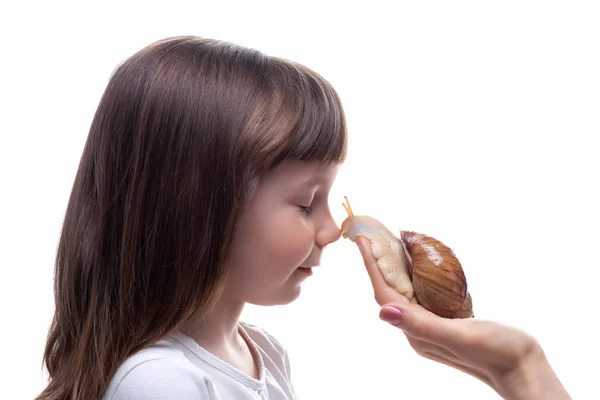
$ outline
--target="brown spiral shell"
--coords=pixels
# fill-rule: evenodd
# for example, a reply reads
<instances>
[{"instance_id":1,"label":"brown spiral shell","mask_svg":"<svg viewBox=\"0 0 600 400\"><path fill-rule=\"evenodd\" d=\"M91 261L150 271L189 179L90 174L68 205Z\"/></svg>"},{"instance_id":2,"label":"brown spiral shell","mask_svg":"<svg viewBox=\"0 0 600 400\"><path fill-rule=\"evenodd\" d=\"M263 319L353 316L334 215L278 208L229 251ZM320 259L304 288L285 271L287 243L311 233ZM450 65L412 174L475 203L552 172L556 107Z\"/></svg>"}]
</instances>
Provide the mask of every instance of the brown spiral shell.
<instances>
[{"instance_id":1,"label":"brown spiral shell","mask_svg":"<svg viewBox=\"0 0 600 400\"><path fill-rule=\"evenodd\" d=\"M472 300L467 288L467 282L462 266L452 250L437 239L419 233L408 231L401 231L400 237L403 248L409 262L409 269L416 298L420 305L439 316L447 318L465 318L474 316L472 309Z\"/></svg>"}]
</instances>

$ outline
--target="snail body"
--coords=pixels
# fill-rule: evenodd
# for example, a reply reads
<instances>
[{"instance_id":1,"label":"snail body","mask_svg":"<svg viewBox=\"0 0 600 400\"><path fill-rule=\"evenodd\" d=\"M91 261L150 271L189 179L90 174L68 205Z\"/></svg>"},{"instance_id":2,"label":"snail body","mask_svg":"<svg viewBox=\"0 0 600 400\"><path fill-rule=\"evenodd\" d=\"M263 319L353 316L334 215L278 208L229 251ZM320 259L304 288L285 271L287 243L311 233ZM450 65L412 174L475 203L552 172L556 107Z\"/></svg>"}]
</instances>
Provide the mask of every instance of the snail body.
<instances>
[{"instance_id":1,"label":"snail body","mask_svg":"<svg viewBox=\"0 0 600 400\"><path fill-rule=\"evenodd\" d=\"M354 217L346 219L342 225L342 236L355 242L360 235L368 239L371 245L371 251L386 282L398 292L408 298L411 302L416 303L413 286L411 281L410 272L411 267L407 258L404 253L403 246L400 239L398 238L379 221L369 216L354 216Z\"/></svg>"},{"instance_id":2,"label":"snail body","mask_svg":"<svg viewBox=\"0 0 600 400\"><path fill-rule=\"evenodd\" d=\"M361 235L370 241L372 253L385 281L399 293L408 298L411 302L419 304L437 315L448 318L462 318L473 317L472 300L467 288L467 281L461 265L453 251L437 239L419 233L401 230L399 238L379 221L369 216L354 215L347 199L344 206L348 214L341 227L343 237L355 242Z\"/></svg>"}]
</instances>

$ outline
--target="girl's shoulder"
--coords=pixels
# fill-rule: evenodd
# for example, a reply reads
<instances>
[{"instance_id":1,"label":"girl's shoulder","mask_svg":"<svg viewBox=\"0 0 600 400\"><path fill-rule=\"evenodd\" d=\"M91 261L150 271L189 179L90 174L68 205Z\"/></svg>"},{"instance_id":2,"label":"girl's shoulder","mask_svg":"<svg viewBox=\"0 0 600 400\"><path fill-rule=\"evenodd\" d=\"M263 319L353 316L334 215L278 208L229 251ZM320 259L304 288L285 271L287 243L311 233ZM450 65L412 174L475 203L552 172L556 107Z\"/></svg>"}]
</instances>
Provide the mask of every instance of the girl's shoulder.
<instances>
[{"instance_id":1,"label":"girl's shoulder","mask_svg":"<svg viewBox=\"0 0 600 400\"><path fill-rule=\"evenodd\" d=\"M239 374L235 372L222 361L180 332L176 331L152 345L134 354L124 361L112 378L102 400L124 400L136 399L157 400L181 398L203 400L215 398L213 384L215 369L239 378ZM293 392L288 354L281 342L264 329L251 324L240 322L243 333L249 338L260 354L260 361L279 386ZM249 379L242 379L243 383Z\"/></svg>"},{"instance_id":2,"label":"girl's shoulder","mask_svg":"<svg viewBox=\"0 0 600 400\"><path fill-rule=\"evenodd\" d=\"M201 370L192 367L184 353L170 337L168 337L132 355L122 363L112 378L102 400L143 399L158 400L178 398L195 399L210 399L205 382L206 374Z\"/></svg>"}]
</instances>

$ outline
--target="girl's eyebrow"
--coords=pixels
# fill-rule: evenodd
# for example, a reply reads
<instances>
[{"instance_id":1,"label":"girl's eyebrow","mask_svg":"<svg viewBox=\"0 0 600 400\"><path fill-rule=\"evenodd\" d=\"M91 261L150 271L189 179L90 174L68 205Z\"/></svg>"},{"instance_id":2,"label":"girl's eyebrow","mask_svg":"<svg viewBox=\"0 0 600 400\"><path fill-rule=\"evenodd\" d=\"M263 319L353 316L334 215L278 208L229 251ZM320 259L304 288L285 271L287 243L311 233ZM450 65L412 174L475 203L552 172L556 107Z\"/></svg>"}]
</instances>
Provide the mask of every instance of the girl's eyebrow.
<instances>
[{"instance_id":1,"label":"girl's eyebrow","mask_svg":"<svg viewBox=\"0 0 600 400\"><path fill-rule=\"evenodd\" d=\"M327 183L327 179L321 175L314 175L309 178L300 180L298 183L299 186L308 187L309 187L326 184Z\"/></svg>"}]
</instances>

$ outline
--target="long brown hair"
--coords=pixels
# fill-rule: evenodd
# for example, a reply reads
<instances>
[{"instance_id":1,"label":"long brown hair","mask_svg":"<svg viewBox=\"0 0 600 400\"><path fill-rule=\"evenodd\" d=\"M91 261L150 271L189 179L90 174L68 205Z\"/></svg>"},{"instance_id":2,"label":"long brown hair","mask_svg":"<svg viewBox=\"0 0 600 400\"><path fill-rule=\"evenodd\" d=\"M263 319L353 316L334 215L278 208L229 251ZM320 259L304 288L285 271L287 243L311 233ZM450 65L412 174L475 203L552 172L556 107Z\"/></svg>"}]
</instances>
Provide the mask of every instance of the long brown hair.
<instances>
[{"instance_id":1,"label":"long brown hair","mask_svg":"<svg viewBox=\"0 0 600 400\"><path fill-rule=\"evenodd\" d=\"M91 124L66 211L55 262L55 311L43 357L51 380L37 399L96 399L101 397L117 368L129 356L166 335L195 314L209 309L218 297L226 271L225 266L240 210L262 175L284 159L342 163L346 154L346 126L341 102L331 85L316 73L299 64L227 42L188 36L165 39L147 46L121 64L110 79Z\"/></svg>"}]
</instances>

